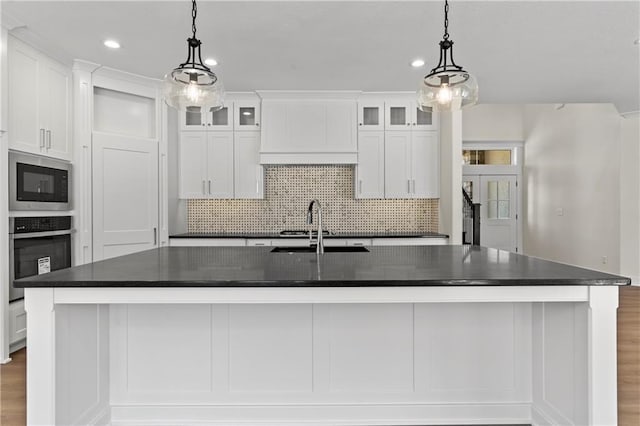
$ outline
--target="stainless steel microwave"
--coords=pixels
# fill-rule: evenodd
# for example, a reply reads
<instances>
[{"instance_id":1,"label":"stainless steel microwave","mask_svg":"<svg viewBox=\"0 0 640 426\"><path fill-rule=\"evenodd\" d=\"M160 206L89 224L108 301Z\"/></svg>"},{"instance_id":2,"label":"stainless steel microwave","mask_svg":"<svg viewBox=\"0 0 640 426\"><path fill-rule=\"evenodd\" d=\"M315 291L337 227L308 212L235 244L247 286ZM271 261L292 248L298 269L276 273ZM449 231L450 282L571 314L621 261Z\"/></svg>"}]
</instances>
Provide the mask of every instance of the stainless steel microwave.
<instances>
[{"instance_id":1,"label":"stainless steel microwave","mask_svg":"<svg viewBox=\"0 0 640 426\"><path fill-rule=\"evenodd\" d=\"M9 151L9 185L9 210L45 210L58 211L71 210L71 201L70 192L71 164L67 162L39 156Z\"/></svg>"}]
</instances>

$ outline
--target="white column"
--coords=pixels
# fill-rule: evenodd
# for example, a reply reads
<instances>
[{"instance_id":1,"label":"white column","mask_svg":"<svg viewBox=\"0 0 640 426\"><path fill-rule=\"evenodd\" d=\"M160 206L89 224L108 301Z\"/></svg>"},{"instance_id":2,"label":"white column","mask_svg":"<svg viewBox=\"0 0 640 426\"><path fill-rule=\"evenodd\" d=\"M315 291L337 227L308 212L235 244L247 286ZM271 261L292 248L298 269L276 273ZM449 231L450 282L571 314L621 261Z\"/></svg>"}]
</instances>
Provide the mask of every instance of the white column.
<instances>
[{"instance_id":1,"label":"white column","mask_svg":"<svg viewBox=\"0 0 640 426\"><path fill-rule=\"evenodd\" d=\"M53 297L54 292L53 288L27 288L25 292L25 309L28 315L27 328L27 337L28 341L27 350L27 425L55 425L55 317Z\"/></svg>"},{"instance_id":2,"label":"white column","mask_svg":"<svg viewBox=\"0 0 640 426\"><path fill-rule=\"evenodd\" d=\"M460 110L441 113L440 131L441 173L440 180L441 184L440 193L440 232L449 235L449 244L462 244L462 144L462 114Z\"/></svg>"},{"instance_id":3,"label":"white column","mask_svg":"<svg viewBox=\"0 0 640 426\"><path fill-rule=\"evenodd\" d=\"M72 198L73 209L77 212L73 226L77 231L74 235L73 245L74 249L73 260L73 265L81 265L92 261L92 192L91 183L92 173L91 166L93 93L92 74L100 65L76 59L73 65L73 155L74 165L72 181L73 200Z\"/></svg>"},{"instance_id":4,"label":"white column","mask_svg":"<svg viewBox=\"0 0 640 426\"><path fill-rule=\"evenodd\" d=\"M589 425L596 426L613 426L617 424L617 349L616 342L618 295L618 286L590 286L589 291L588 336L588 390L589 412Z\"/></svg>"},{"instance_id":5,"label":"white column","mask_svg":"<svg viewBox=\"0 0 640 426\"><path fill-rule=\"evenodd\" d=\"M7 76L7 43L8 31L3 25L0 29L0 149L0 176L2 176L2 183L0 187L0 363L10 362L9 353L9 314L8 309L9 301L9 266L8 262L9 256L8 250L9 246L8 237L8 186L5 180L9 173L8 168L8 152L7 121L8 83Z\"/></svg>"}]
</instances>

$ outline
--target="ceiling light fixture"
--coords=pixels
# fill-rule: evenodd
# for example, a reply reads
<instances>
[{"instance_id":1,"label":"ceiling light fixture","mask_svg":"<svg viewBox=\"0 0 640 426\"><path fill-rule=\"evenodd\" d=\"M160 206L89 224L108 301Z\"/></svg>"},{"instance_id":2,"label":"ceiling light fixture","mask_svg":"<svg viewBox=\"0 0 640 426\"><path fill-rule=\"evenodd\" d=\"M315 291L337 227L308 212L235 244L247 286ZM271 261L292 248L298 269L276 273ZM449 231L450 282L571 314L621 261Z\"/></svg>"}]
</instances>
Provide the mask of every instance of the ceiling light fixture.
<instances>
[{"instance_id":1,"label":"ceiling light fixture","mask_svg":"<svg viewBox=\"0 0 640 426\"><path fill-rule=\"evenodd\" d=\"M415 60L411 62L411 66L415 68L423 67L425 65L425 61L421 59L415 59Z\"/></svg>"},{"instance_id":2,"label":"ceiling light fixture","mask_svg":"<svg viewBox=\"0 0 640 426\"><path fill-rule=\"evenodd\" d=\"M188 56L185 62L181 64L165 76L164 89L164 99L168 105L183 111L188 107L198 106L205 110L217 110L223 108L224 90L221 82L208 66L203 63L201 56L201 41L196 38L196 23L197 9L196 0L192 0L192 36L187 39L188 45Z\"/></svg>"},{"instance_id":3,"label":"ceiling light fixture","mask_svg":"<svg viewBox=\"0 0 640 426\"><path fill-rule=\"evenodd\" d=\"M478 103L478 85L476 79L468 72L454 62L453 57L453 41L449 40L448 25L448 17L449 7L448 0L445 0L444 15L444 31L443 40L439 42L440 48L440 57L439 62L422 81L418 93L418 107L422 110L455 110Z\"/></svg>"},{"instance_id":4,"label":"ceiling light fixture","mask_svg":"<svg viewBox=\"0 0 640 426\"><path fill-rule=\"evenodd\" d=\"M119 43L117 41L109 39L110 40L105 40L103 44L107 47L113 49L118 49L121 47Z\"/></svg>"}]
</instances>

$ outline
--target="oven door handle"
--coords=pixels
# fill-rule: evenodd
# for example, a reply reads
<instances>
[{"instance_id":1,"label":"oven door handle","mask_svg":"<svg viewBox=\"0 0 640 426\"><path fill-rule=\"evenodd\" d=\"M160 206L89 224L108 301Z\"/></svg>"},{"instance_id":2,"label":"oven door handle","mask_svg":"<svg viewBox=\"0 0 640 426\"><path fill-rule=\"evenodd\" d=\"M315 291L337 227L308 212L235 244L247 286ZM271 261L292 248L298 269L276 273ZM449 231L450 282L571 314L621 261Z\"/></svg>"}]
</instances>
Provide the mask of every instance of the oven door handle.
<instances>
[{"instance_id":1,"label":"oven door handle","mask_svg":"<svg viewBox=\"0 0 640 426\"><path fill-rule=\"evenodd\" d=\"M10 234L9 237L15 240L20 239L34 238L45 237L53 236L68 235L72 234L72 230L61 230L57 231L35 232L28 233L24 233Z\"/></svg>"}]
</instances>

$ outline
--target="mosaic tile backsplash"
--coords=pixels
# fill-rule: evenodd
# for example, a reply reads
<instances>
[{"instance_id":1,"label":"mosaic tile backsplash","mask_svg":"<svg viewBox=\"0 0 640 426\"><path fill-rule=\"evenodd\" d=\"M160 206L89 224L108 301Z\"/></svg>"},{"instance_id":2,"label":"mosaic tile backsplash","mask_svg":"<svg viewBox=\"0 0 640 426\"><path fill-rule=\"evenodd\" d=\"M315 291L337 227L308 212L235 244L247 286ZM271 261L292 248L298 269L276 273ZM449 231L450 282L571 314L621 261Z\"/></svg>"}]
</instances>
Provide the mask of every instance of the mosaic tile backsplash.
<instances>
[{"instance_id":1,"label":"mosaic tile backsplash","mask_svg":"<svg viewBox=\"0 0 640 426\"><path fill-rule=\"evenodd\" d=\"M311 225L306 225L306 213L310 200L316 198L322 203L324 228L334 232L358 231L363 232L406 232L417 231L438 232L438 199L406 199L396 200L374 199L362 200L354 199L353 176L354 170L352 166L270 166L266 168L265 185L265 198L261 200L201 199L187 201L188 232L278 232L282 230L310 229Z\"/></svg>"}]
</instances>

